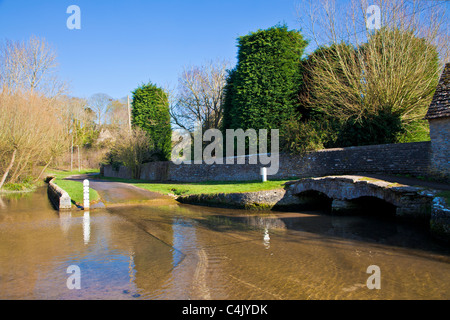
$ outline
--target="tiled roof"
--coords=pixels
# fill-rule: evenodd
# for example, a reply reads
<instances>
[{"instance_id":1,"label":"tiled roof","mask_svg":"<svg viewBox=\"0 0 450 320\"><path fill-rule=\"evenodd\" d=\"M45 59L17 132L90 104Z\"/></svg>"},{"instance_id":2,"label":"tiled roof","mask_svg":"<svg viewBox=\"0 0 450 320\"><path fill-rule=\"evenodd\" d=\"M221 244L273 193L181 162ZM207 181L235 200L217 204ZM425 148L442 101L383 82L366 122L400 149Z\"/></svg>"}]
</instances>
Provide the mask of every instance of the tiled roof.
<instances>
[{"instance_id":1,"label":"tiled roof","mask_svg":"<svg viewBox=\"0 0 450 320\"><path fill-rule=\"evenodd\" d=\"M450 117L450 63L447 63L443 71L427 113L424 119L431 119L445 117Z\"/></svg>"}]
</instances>

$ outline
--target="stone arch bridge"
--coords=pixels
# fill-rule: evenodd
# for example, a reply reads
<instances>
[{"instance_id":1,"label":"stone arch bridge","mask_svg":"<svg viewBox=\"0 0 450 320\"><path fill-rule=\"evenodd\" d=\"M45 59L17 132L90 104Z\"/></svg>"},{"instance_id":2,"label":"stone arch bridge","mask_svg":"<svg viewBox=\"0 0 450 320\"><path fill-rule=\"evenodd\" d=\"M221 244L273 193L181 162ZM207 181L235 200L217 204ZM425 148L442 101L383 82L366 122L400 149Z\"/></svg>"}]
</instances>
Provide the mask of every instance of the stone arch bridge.
<instances>
[{"instance_id":1,"label":"stone arch bridge","mask_svg":"<svg viewBox=\"0 0 450 320\"><path fill-rule=\"evenodd\" d=\"M399 217L426 219L430 218L431 207L436 191L428 190L422 187L409 186L366 177L360 176L328 176L316 178L308 178L286 183L286 193L284 196L285 201L281 200L280 204L298 201L308 201L307 199L312 197L301 197L304 195L314 193L322 194L330 198L332 211L336 213L354 210L360 208L356 200L367 198L376 198L395 206L395 215ZM299 200L292 200L296 198Z\"/></svg>"}]
</instances>

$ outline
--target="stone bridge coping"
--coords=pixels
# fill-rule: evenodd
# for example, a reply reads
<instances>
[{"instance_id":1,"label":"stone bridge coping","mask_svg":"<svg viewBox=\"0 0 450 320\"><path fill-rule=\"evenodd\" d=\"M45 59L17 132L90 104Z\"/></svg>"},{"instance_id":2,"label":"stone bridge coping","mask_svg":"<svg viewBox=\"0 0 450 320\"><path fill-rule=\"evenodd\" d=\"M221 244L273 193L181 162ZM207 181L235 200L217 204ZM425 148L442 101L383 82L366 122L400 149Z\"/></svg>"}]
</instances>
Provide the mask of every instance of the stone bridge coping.
<instances>
[{"instance_id":1,"label":"stone bridge coping","mask_svg":"<svg viewBox=\"0 0 450 320\"><path fill-rule=\"evenodd\" d=\"M369 177L353 175L340 175L338 176L331 176L319 177L305 178L293 181L286 182L285 185L288 186L308 182L317 181L315 182L328 181L334 181L345 182L350 183L356 185L369 185L385 189L389 189L390 191L406 193L408 192L415 193L424 192L429 193L426 195L433 196L437 192L428 188L417 186L413 186L402 184L395 182L391 182Z\"/></svg>"},{"instance_id":2,"label":"stone bridge coping","mask_svg":"<svg viewBox=\"0 0 450 320\"><path fill-rule=\"evenodd\" d=\"M396 206L398 213L405 210L413 212L417 211L425 214L431 202L438 192L438 190L432 190L422 187L405 185L362 176L350 175L345 175L341 176L330 176L314 178L307 178L285 183L292 194L299 194L309 191L317 191L322 193L332 199L336 203L349 200L354 200L363 197L373 197L381 199Z\"/></svg>"}]
</instances>

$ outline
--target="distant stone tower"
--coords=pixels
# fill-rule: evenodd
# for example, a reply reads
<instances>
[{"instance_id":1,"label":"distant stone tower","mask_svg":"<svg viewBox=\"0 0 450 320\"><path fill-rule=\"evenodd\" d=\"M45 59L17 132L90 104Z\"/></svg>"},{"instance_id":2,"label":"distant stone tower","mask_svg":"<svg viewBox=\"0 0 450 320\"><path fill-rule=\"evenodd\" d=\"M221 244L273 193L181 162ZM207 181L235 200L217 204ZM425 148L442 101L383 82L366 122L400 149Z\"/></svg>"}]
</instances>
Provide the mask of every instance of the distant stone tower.
<instances>
[{"instance_id":1,"label":"distant stone tower","mask_svg":"<svg viewBox=\"0 0 450 320\"><path fill-rule=\"evenodd\" d=\"M444 69L425 118L429 121L431 142L431 159L430 170L432 175L450 181L450 63L447 63Z\"/></svg>"}]
</instances>

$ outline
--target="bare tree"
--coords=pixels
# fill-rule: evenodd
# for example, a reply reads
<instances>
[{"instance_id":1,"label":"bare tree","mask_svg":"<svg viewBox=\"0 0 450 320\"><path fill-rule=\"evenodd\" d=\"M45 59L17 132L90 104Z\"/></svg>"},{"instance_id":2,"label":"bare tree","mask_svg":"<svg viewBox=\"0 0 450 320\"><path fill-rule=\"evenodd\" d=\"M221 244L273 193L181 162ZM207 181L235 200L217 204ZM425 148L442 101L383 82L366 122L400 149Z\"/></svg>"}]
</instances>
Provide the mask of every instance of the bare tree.
<instances>
[{"instance_id":1,"label":"bare tree","mask_svg":"<svg viewBox=\"0 0 450 320\"><path fill-rule=\"evenodd\" d=\"M64 126L64 114L60 107L62 94L66 88L66 84L58 78L57 71L56 51L43 39L33 36L28 40L23 42L4 40L0 45L0 189L7 182L14 183L19 181L24 177L32 176L35 166L42 165L44 171L54 158L63 152L67 146L68 136Z\"/></svg>"},{"instance_id":2,"label":"bare tree","mask_svg":"<svg viewBox=\"0 0 450 320\"><path fill-rule=\"evenodd\" d=\"M78 155L79 153L79 147L82 142L83 138L83 129L85 114L85 110L87 106L87 100L75 97L63 96L58 99L58 105L60 105L61 118L60 120L63 126L67 136L70 141L70 167L72 171L73 165L73 157L74 147L78 145Z\"/></svg>"},{"instance_id":3,"label":"bare tree","mask_svg":"<svg viewBox=\"0 0 450 320\"><path fill-rule=\"evenodd\" d=\"M129 124L127 102L122 100L113 100L109 106L109 110L107 116L107 120L111 127L116 130L120 132L125 131L123 130L128 130Z\"/></svg>"},{"instance_id":4,"label":"bare tree","mask_svg":"<svg viewBox=\"0 0 450 320\"><path fill-rule=\"evenodd\" d=\"M88 104L90 107L95 113L97 117L98 125L101 126L102 124L102 120L106 120L106 115L109 109L110 104L113 99L109 95L102 93L98 93L91 96L88 101Z\"/></svg>"},{"instance_id":5,"label":"bare tree","mask_svg":"<svg viewBox=\"0 0 450 320\"><path fill-rule=\"evenodd\" d=\"M177 126L186 130L193 132L195 124L200 123L204 130L211 128L219 128L223 117L222 103L223 95L223 90L226 84L226 80L227 70L229 63L225 61L212 61L201 66L194 66L184 69L179 79L178 92L170 109L171 116Z\"/></svg>"},{"instance_id":6,"label":"bare tree","mask_svg":"<svg viewBox=\"0 0 450 320\"><path fill-rule=\"evenodd\" d=\"M319 110L345 120L351 116L361 117L379 112L383 108L389 108L390 112L399 115L404 123L411 123L423 118L439 78L440 70L438 63L442 66L449 56L448 43L449 38L448 25L438 6L422 1L390 0L380 0L374 2L380 9L381 27L378 31L367 27L367 10L370 4L365 0L352 0L349 7L337 7L335 2L330 0L311 2L310 8L298 7L298 14L304 29L320 50L314 53L314 61L309 72L312 76L310 89L315 93L310 96L310 105Z\"/></svg>"},{"instance_id":7,"label":"bare tree","mask_svg":"<svg viewBox=\"0 0 450 320\"><path fill-rule=\"evenodd\" d=\"M55 49L43 38L32 36L28 41L24 42L5 40L0 45L0 87L4 90L16 91L18 90L22 91L31 90L37 91L48 97L56 97L64 93L67 88L67 84L59 79L57 73L58 68L57 57Z\"/></svg>"},{"instance_id":8,"label":"bare tree","mask_svg":"<svg viewBox=\"0 0 450 320\"><path fill-rule=\"evenodd\" d=\"M34 165L43 165L45 169L51 161L67 147L67 136L61 121L61 115L57 106L54 100L47 98L33 91L8 93L6 89L0 92L0 170L2 171L0 183L0 189L6 181L13 183L20 181L21 177L30 176Z\"/></svg>"},{"instance_id":9,"label":"bare tree","mask_svg":"<svg viewBox=\"0 0 450 320\"><path fill-rule=\"evenodd\" d=\"M311 40L313 45L319 47L343 42L357 46L365 42L373 33L373 29L368 28L368 16L367 11L371 4L380 7L380 22L382 27L391 29L396 28L400 30L412 30L416 36L426 39L437 48L443 65L450 60L449 31L450 26L447 22L449 13L443 9L444 1L399 0L350 0L344 3L333 0L306 0L297 6L297 18L307 38Z\"/></svg>"}]
</instances>

